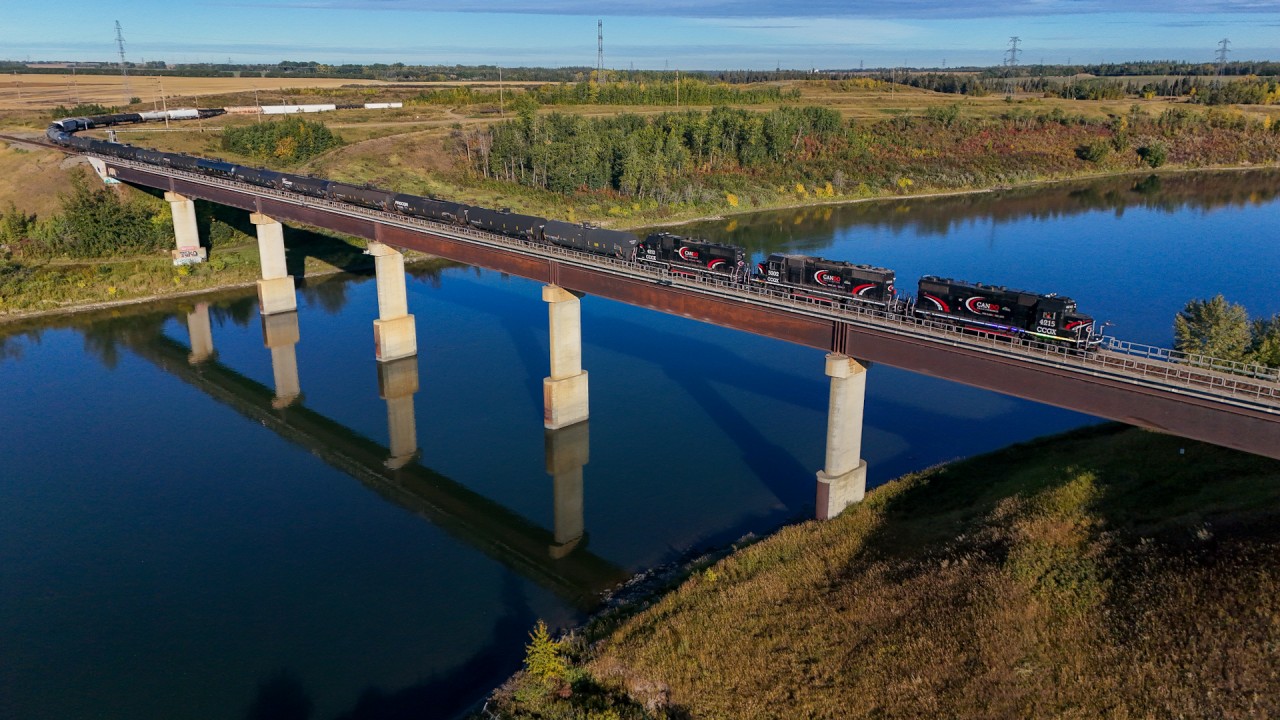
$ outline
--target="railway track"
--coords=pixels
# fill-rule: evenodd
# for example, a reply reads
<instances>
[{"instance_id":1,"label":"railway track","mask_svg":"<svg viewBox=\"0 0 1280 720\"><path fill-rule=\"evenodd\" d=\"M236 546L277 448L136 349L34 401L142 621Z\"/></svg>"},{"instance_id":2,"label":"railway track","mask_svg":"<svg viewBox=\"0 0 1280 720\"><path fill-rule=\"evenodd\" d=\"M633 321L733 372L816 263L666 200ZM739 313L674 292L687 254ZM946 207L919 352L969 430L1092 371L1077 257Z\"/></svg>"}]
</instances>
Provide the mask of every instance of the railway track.
<instances>
[{"instance_id":1,"label":"railway track","mask_svg":"<svg viewBox=\"0 0 1280 720\"><path fill-rule=\"evenodd\" d=\"M8 134L0 134L0 140L11 144L35 146L45 149L56 150L66 155L79 154L57 145L49 141L42 136L35 138L26 138Z\"/></svg>"}]
</instances>

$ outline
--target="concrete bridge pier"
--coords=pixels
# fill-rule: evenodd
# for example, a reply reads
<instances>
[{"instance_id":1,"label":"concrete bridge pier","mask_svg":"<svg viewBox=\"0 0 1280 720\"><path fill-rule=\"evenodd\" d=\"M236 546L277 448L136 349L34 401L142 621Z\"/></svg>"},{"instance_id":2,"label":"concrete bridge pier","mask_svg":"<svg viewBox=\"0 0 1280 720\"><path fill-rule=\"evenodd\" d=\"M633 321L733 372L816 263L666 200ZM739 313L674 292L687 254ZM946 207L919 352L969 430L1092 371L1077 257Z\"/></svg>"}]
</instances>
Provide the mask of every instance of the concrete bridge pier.
<instances>
[{"instance_id":1,"label":"concrete bridge pier","mask_svg":"<svg viewBox=\"0 0 1280 720\"><path fill-rule=\"evenodd\" d=\"M415 320L413 315L407 313L407 298L403 254L380 242L370 242L365 253L374 257L375 261L379 319L374 321L375 349L376 357L381 363L411 356L417 354Z\"/></svg>"},{"instance_id":2,"label":"concrete bridge pier","mask_svg":"<svg viewBox=\"0 0 1280 720\"><path fill-rule=\"evenodd\" d=\"M823 520L833 518L850 505L859 502L864 498L866 483L866 463L860 458L866 381L866 368L853 358L835 352L826 355L826 375L831 377L825 463L823 470L817 473L816 517Z\"/></svg>"},{"instance_id":3,"label":"concrete bridge pier","mask_svg":"<svg viewBox=\"0 0 1280 720\"><path fill-rule=\"evenodd\" d=\"M583 499L583 467L589 460L589 422L583 421L564 428L545 431L544 437L546 472L553 477L554 519L554 543L549 549L550 556L555 559L564 558L578 545L584 534Z\"/></svg>"},{"instance_id":4,"label":"concrete bridge pier","mask_svg":"<svg viewBox=\"0 0 1280 720\"><path fill-rule=\"evenodd\" d=\"M190 364L197 365L213 358L215 354L212 335L208 303L198 303L192 311L187 315L187 324L189 335L190 352L187 358Z\"/></svg>"},{"instance_id":5,"label":"concrete bridge pier","mask_svg":"<svg viewBox=\"0 0 1280 720\"><path fill-rule=\"evenodd\" d=\"M418 357L404 357L396 360L378 363L379 394L387 403L389 446L390 455L383 464L390 469L400 469L417 457L418 451L414 405L414 395L419 389Z\"/></svg>"},{"instance_id":6,"label":"concrete bridge pier","mask_svg":"<svg viewBox=\"0 0 1280 720\"><path fill-rule=\"evenodd\" d=\"M582 370L581 353L580 295L553 285L545 285L542 290L542 299L548 303L549 315L550 376L544 379L544 428L553 430L566 427L585 420L589 417L588 394L588 374Z\"/></svg>"},{"instance_id":7,"label":"concrete bridge pier","mask_svg":"<svg viewBox=\"0 0 1280 720\"><path fill-rule=\"evenodd\" d=\"M285 249L283 237L283 226L273 218L260 213L251 213L250 222L256 226L262 277L257 283L260 311L263 316L295 311L297 307L294 279L287 271Z\"/></svg>"},{"instance_id":8,"label":"concrete bridge pier","mask_svg":"<svg viewBox=\"0 0 1280 720\"><path fill-rule=\"evenodd\" d=\"M206 258L208 252L200 244L194 204L194 200L173 192L165 192L164 199L170 204L175 235L176 249L171 252L174 266L203 262Z\"/></svg>"},{"instance_id":9,"label":"concrete bridge pier","mask_svg":"<svg viewBox=\"0 0 1280 720\"><path fill-rule=\"evenodd\" d=\"M275 390L275 396L272 401L272 408L281 409L289 406L300 400L301 394L296 352L296 345L300 338L298 316L296 312L264 314L261 317L264 345L270 350Z\"/></svg>"}]
</instances>

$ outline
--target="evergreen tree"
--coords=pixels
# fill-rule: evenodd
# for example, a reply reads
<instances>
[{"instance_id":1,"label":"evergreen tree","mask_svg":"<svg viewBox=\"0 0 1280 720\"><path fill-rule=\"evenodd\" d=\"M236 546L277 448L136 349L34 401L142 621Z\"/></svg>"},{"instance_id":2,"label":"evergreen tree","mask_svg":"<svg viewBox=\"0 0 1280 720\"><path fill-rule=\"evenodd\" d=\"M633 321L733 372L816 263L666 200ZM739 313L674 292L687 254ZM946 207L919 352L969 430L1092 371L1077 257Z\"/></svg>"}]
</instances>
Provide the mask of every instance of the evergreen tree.
<instances>
[{"instance_id":1,"label":"evergreen tree","mask_svg":"<svg viewBox=\"0 0 1280 720\"><path fill-rule=\"evenodd\" d=\"M548 683L561 680L566 676L567 666L564 660L560 655L560 643L551 638L544 621L539 619L534 629L530 634L531 642L526 647L525 667L530 674L544 683Z\"/></svg>"},{"instance_id":2,"label":"evergreen tree","mask_svg":"<svg viewBox=\"0 0 1280 720\"><path fill-rule=\"evenodd\" d=\"M1249 359L1254 362L1272 367L1280 367L1280 312L1268 319L1258 319L1253 322L1253 341Z\"/></svg>"}]
</instances>

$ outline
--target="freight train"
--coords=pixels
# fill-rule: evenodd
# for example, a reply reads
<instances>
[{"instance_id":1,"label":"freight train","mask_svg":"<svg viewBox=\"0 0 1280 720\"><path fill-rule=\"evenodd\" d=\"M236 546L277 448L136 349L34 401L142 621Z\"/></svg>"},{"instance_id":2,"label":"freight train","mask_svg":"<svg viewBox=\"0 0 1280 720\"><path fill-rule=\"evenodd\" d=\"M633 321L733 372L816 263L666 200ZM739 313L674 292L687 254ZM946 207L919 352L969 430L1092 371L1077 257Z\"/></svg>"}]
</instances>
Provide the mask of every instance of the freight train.
<instances>
[{"instance_id":1,"label":"freight train","mask_svg":"<svg viewBox=\"0 0 1280 720\"><path fill-rule=\"evenodd\" d=\"M463 204L434 197L417 196L175 153L170 153L75 135L77 131L156 120L207 117L223 114L221 109L188 109L146 113L129 113L57 120L48 127L47 136L53 142L76 150L228 179L252 185L401 215L476 228L537 244L557 246L658 270L662 273L754 288L771 294L825 305L862 307L894 313L974 332L1051 345L1076 351L1093 351L1101 341L1092 317L1080 313L1071 298L933 276L921 277L915 298L900 297L895 287L894 270L800 254L774 253L752 267L746 248L662 232L642 238L632 233Z\"/></svg>"}]
</instances>

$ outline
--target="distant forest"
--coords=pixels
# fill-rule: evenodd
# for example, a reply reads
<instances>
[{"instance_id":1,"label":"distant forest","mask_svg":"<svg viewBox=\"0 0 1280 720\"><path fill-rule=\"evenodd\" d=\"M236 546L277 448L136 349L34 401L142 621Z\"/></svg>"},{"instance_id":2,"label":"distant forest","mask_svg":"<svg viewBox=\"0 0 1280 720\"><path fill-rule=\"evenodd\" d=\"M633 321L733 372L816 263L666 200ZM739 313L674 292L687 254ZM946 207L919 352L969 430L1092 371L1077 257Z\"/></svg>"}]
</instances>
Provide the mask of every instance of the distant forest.
<instances>
[{"instance_id":1,"label":"distant forest","mask_svg":"<svg viewBox=\"0 0 1280 720\"><path fill-rule=\"evenodd\" d=\"M1274 104L1280 101L1280 84L1274 76L1267 78L1248 75L1226 79L1222 76L1206 75L1158 76L1132 76L1122 79L1113 79L1084 75L1064 77L1019 75L999 76L985 74L933 73L899 74L895 79L892 73L881 73L876 79L887 82L893 79L898 83L939 92L978 96L1027 92L1083 100L1114 100L1137 97L1189 97L1194 102L1210 105L1237 104Z\"/></svg>"},{"instance_id":2,"label":"distant forest","mask_svg":"<svg viewBox=\"0 0 1280 720\"><path fill-rule=\"evenodd\" d=\"M792 69L759 70L745 69L716 71L682 70L681 74L727 83L750 83L804 79L842 80L858 77L890 78L902 82L922 74L976 76L982 80L1076 76L1082 74L1100 77L1164 76L1280 77L1280 62L1262 61L1241 61L1222 64L1181 62L1159 60L1097 64L990 66L944 68ZM131 75L224 76L238 73L270 77L325 78L407 81L498 81L499 67L491 65L326 64L314 61L287 61L271 64L213 63L171 64L161 61L125 63ZM584 66L553 68L529 67L501 68L502 79L512 81L577 82L594 78L596 69ZM606 69L606 80L643 82L674 79L675 71ZM0 61L0 72L66 73L69 67L30 67L26 62ZM120 72L118 63L75 63L77 74L112 74Z\"/></svg>"},{"instance_id":3,"label":"distant forest","mask_svg":"<svg viewBox=\"0 0 1280 720\"><path fill-rule=\"evenodd\" d=\"M1280 103L1280 62L1244 61L1221 64L1148 61L1083 65L1031 65L953 68L949 69L877 68L866 70L782 70L667 71L606 69L602 83L594 67L541 68L537 67L500 68L488 65L325 64L312 61L285 61L274 64L168 64L160 60L140 64L126 63L130 74L212 77L243 75L276 78L326 78L412 82L468 81L475 82L520 82L541 81L561 84L535 90L540 104L676 104L680 102L708 104L751 104L798 99L798 91L775 88L731 90L724 86L799 80L860 81L906 85L938 92L977 96L1031 93L1083 100L1111 100L1142 97L1185 97L1206 105ZM426 103L451 103L477 100L452 89L427 91L415 100ZM67 67L28 68L26 64L0 60L0 72L66 73ZM119 66L111 63L82 63L74 71L81 74L116 74ZM687 97L675 98L677 80Z\"/></svg>"}]
</instances>

